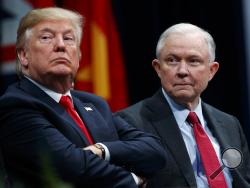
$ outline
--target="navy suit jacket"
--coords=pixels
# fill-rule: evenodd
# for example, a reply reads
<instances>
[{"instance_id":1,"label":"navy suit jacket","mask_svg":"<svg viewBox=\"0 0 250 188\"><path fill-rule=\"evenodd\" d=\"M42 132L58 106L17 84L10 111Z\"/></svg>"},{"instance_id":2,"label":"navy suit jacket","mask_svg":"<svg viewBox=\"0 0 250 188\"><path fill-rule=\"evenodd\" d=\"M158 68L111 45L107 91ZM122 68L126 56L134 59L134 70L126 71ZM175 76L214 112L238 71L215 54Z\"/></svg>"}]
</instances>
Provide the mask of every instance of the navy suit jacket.
<instances>
[{"instance_id":1,"label":"navy suit jacket","mask_svg":"<svg viewBox=\"0 0 250 188\"><path fill-rule=\"evenodd\" d=\"M82 119L95 143L100 142L106 145L110 152L111 158L109 162L103 160L90 151L84 151L83 148L89 145L88 141L70 116L61 105L56 102L43 91L27 79L25 78L9 87L5 94L0 99L0 141L4 157L6 169L13 180L17 180L30 186L39 187L47 187L42 184L49 179L48 174L53 174L55 177L71 183L76 187L83 187L90 188L94 187L111 188L133 188L137 187L130 172L133 172L140 176L147 177L153 174L165 164L165 156L166 154L161 146L158 138L150 134L138 130L130 126L120 118L112 114L106 102L101 98L92 94L72 90L71 92L75 108Z\"/></svg>"},{"instance_id":2,"label":"navy suit jacket","mask_svg":"<svg viewBox=\"0 0 250 188\"><path fill-rule=\"evenodd\" d=\"M159 90L156 94L122 111L117 113L132 125L145 131L157 135L161 138L166 151L170 154L168 160L168 165L153 178L149 180L147 188L185 188L190 187L194 188L197 187L195 178L191 162L183 139L179 128L170 107L161 90ZM235 169L230 171L233 179L233 187L238 188L250 188L250 157L247 143L238 120L233 116L225 113L205 103L202 103L203 114L213 135L218 141L222 151L228 148L236 148L243 153L243 160L241 166Z\"/></svg>"}]
</instances>

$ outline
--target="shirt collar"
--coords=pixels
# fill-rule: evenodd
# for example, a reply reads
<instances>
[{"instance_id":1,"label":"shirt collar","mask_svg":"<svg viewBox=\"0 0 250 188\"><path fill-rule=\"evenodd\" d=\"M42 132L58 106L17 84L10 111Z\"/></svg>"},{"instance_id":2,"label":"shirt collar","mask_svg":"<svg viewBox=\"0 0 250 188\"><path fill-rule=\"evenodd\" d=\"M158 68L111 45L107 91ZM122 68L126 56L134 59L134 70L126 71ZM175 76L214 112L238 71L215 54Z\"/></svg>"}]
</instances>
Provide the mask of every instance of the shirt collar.
<instances>
[{"instance_id":1,"label":"shirt collar","mask_svg":"<svg viewBox=\"0 0 250 188\"><path fill-rule=\"evenodd\" d=\"M176 120L178 125L180 126L184 125L184 121L185 122L190 111L190 110L179 104L178 104L172 99L168 95L162 87L162 91L165 98L169 104L172 111ZM205 123L204 118L202 112L201 99L199 99L199 102L197 106L194 110L194 111L198 117L202 126L204 127Z\"/></svg>"},{"instance_id":2,"label":"shirt collar","mask_svg":"<svg viewBox=\"0 0 250 188\"><path fill-rule=\"evenodd\" d=\"M72 97L69 89L65 94L58 93L52 90L51 90L35 81L27 76L24 77L26 78L31 81L31 82L37 86L42 90L53 99L54 99L58 104L60 100L62 95L65 95L70 97L72 101Z\"/></svg>"}]
</instances>

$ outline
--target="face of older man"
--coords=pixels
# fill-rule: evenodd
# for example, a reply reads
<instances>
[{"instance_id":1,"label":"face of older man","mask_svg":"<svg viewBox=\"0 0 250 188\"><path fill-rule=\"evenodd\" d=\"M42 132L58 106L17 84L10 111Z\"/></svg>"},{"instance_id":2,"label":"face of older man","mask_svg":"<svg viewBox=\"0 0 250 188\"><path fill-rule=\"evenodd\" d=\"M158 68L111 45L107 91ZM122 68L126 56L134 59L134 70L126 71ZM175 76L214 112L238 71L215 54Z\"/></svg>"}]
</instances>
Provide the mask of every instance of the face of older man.
<instances>
[{"instance_id":1,"label":"face of older man","mask_svg":"<svg viewBox=\"0 0 250 188\"><path fill-rule=\"evenodd\" d=\"M65 20L61 20L53 21L50 20L41 22L33 27L26 43L26 47L24 49L19 55L20 60L23 67L23 73L30 77L36 81L46 86L51 87L52 83L56 83L56 82L65 84L67 89L72 83L78 69L79 65L79 46L77 40L75 31L70 21Z\"/></svg>"},{"instance_id":2,"label":"face of older man","mask_svg":"<svg viewBox=\"0 0 250 188\"><path fill-rule=\"evenodd\" d=\"M158 60L154 59L152 63L161 81L161 83L164 89L172 99L174 99L177 103L185 105L189 108L193 108L198 102L200 95L204 90L207 86L208 82L212 79L217 70L218 70L219 64L216 62L209 63L209 56L208 47L203 37L200 33L187 33L185 34L172 34L166 39L165 44L160 53L160 57Z\"/></svg>"}]
</instances>

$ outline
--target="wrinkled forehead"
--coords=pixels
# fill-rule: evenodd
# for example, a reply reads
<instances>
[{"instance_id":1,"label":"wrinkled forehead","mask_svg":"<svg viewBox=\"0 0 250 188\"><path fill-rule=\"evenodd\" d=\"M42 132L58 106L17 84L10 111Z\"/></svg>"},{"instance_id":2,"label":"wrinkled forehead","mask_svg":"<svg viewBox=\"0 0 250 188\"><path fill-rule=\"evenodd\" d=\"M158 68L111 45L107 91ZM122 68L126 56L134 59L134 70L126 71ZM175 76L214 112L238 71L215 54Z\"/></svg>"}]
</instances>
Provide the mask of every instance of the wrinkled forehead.
<instances>
[{"instance_id":1,"label":"wrinkled forehead","mask_svg":"<svg viewBox=\"0 0 250 188\"><path fill-rule=\"evenodd\" d=\"M189 32L187 33L174 33L170 35L167 37L166 38L164 42L163 48L166 48L174 46L179 47L186 47L201 48L208 51L208 44L203 34L198 32L192 32L194 33Z\"/></svg>"},{"instance_id":2,"label":"wrinkled forehead","mask_svg":"<svg viewBox=\"0 0 250 188\"><path fill-rule=\"evenodd\" d=\"M69 32L76 33L76 29L70 20L44 20L33 26L31 29L34 32L48 31L55 32L60 32L64 33L65 32Z\"/></svg>"},{"instance_id":3,"label":"wrinkled forehead","mask_svg":"<svg viewBox=\"0 0 250 188\"><path fill-rule=\"evenodd\" d=\"M166 39L160 53L160 57L164 57L170 53L175 54L184 54L184 51L186 55L194 54L192 55L198 54L196 55L200 54L200 56L207 57L209 56L209 52L208 45L203 35L199 33L186 33L178 34L180 33L177 33L169 35Z\"/></svg>"},{"instance_id":4,"label":"wrinkled forehead","mask_svg":"<svg viewBox=\"0 0 250 188\"><path fill-rule=\"evenodd\" d=\"M167 38L166 36L165 43L168 43L169 41L173 42L174 41L190 41L190 43L197 43L202 44L207 46L207 42L203 33L199 32L188 32L184 33L174 33L170 34Z\"/></svg>"}]
</instances>

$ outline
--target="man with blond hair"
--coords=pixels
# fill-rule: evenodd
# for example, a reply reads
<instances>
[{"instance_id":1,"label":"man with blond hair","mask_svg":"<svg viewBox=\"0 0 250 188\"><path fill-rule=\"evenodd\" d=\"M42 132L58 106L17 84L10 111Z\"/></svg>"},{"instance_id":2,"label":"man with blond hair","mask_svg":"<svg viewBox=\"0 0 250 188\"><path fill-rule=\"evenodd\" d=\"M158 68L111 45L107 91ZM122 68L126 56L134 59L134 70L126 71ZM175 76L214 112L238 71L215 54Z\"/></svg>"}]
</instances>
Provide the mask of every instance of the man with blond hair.
<instances>
[{"instance_id":1,"label":"man with blond hair","mask_svg":"<svg viewBox=\"0 0 250 188\"><path fill-rule=\"evenodd\" d=\"M53 178L68 183L74 187L99 188L136 188L144 183L144 179L150 176L165 165L165 153L160 144L158 138L152 135L138 130L130 126L118 116L114 116L103 99L93 94L77 91L72 89L74 81L79 65L79 61L81 57L80 46L82 35L82 16L72 11L60 8L45 8L43 9L34 9L22 18L17 33L17 39L16 48L18 60L17 69L21 80L8 88L4 95L0 99L0 140L5 166L10 182L14 185L19 183L25 187L60 187L60 183L51 183Z\"/></svg>"}]
</instances>

